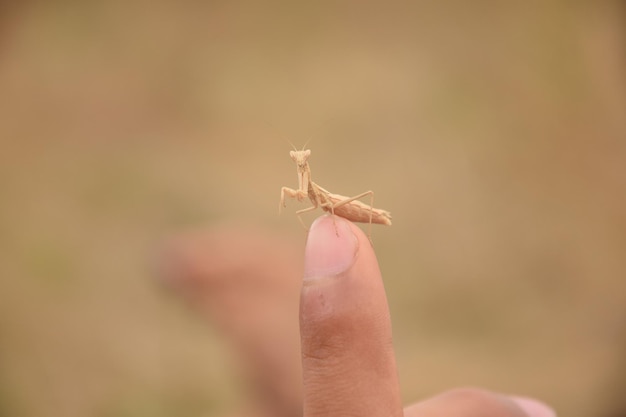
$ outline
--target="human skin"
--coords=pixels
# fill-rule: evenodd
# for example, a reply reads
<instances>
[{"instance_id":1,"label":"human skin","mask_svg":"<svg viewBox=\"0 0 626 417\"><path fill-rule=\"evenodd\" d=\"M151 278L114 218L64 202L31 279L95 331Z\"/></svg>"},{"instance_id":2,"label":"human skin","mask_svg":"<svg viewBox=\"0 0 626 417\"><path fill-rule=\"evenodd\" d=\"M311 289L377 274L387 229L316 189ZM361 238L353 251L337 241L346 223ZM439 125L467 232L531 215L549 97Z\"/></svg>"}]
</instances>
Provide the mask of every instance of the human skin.
<instances>
[{"instance_id":1,"label":"human skin","mask_svg":"<svg viewBox=\"0 0 626 417\"><path fill-rule=\"evenodd\" d=\"M292 417L299 414L308 417L334 416L479 417L555 417L554 411L539 401L525 397L501 394L478 388L456 388L404 408L401 401L395 357L392 344L390 315L381 275L372 245L360 229L348 221L339 217L324 215L313 223L308 234L303 259L293 252L297 246L267 232L227 227L209 234L182 237L174 241L166 253L167 266L165 278L208 319L220 327L238 350L247 366L247 376L260 394L248 414L262 416ZM265 329L276 329L272 335L266 334Z\"/></svg>"}]
</instances>

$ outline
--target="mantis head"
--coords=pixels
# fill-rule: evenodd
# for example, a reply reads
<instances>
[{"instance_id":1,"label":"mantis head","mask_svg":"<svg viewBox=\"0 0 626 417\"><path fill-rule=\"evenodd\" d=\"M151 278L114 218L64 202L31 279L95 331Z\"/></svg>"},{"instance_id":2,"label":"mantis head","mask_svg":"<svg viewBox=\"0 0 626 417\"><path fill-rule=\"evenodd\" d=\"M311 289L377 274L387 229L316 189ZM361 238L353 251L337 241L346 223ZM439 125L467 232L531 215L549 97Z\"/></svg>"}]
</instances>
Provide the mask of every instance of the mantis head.
<instances>
[{"instance_id":1,"label":"mantis head","mask_svg":"<svg viewBox=\"0 0 626 417\"><path fill-rule=\"evenodd\" d=\"M292 160L296 163L299 169L303 169L307 164L308 157L310 156L311 152L310 150L293 150L295 151L290 151L290 156Z\"/></svg>"}]
</instances>

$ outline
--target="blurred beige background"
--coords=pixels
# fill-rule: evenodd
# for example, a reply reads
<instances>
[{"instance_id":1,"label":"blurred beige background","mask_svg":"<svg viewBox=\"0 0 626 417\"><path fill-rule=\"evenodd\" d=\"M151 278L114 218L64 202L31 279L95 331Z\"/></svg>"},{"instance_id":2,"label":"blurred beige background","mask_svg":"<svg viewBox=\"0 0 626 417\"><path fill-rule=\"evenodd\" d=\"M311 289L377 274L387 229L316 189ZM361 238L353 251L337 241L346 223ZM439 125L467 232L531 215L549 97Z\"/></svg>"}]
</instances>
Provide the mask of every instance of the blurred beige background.
<instances>
[{"instance_id":1,"label":"blurred beige background","mask_svg":"<svg viewBox=\"0 0 626 417\"><path fill-rule=\"evenodd\" d=\"M403 395L407 403L457 385L474 385L540 397L569 417L622 415L626 365L626 43L624 2L483 2L343 3L114 1L110 2L26 2L2 8L0 43L0 416L192 416L228 414L241 401L242 393L226 346L217 334L154 283L154 263L160 242L179 231L206 228L224 221L256 223L303 240L293 202L280 218L276 209L281 185L296 186L295 170L287 151L308 141L314 181L334 192L350 195L373 189L377 205L394 213L392 228L374 227L373 236L390 299Z\"/></svg>"}]
</instances>

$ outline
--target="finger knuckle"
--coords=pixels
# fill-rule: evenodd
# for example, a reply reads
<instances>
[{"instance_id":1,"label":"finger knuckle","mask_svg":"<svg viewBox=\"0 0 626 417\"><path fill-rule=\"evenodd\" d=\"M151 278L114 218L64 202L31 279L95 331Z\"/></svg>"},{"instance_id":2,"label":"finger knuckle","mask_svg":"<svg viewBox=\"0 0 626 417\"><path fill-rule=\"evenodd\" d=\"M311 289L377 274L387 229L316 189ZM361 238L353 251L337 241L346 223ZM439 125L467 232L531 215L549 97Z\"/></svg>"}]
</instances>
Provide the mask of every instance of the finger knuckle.
<instances>
[{"instance_id":1,"label":"finger knuckle","mask_svg":"<svg viewBox=\"0 0 626 417\"><path fill-rule=\"evenodd\" d=\"M521 417L526 417L525 413L504 397L482 388L470 387L460 387L448 391L438 396L438 400L456 409L461 410L468 416L480 415L486 417L494 416Z\"/></svg>"}]
</instances>

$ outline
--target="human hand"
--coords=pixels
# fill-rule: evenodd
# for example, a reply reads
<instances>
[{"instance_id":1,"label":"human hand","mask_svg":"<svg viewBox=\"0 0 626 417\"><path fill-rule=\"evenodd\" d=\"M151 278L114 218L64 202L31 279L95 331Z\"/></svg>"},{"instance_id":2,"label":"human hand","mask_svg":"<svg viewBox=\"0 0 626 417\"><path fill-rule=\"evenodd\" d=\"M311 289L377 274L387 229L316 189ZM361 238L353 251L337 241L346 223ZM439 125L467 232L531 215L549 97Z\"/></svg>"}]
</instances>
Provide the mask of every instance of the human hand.
<instances>
[{"instance_id":1,"label":"human hand","mask_svg":"<svg viewBox=\"0 0 626 417\"><path fill-rule=\"evenodd\" d=\"M391 334L391 321L381 275L372 246L361 230L351 223L339 217L322 216L314 222L309 233L305 251L303 284L300 299L300 326L303 373L303 413L305 417L350 415L355 416L458 417L553 417L556 413L541 402L528 398L504 395L473 388L455 389L403 409L401 401Z\"/></svg>"},{"instance_id":2,"label":"human hand","mask_svg":"<svg viewBox=\"0 0 626 417\"><path fill-rule=\"evenodd\" d=\"M161 254L159 277L168 289L184 300L193 310L221 332L237 359L236 370L249 392L248 400L238 412L238 416L260 416L291 417L301 414L301 373L298 322L298 308L301 280L295 278L301 275L303 266L302 242L250 224L232 224L224 223L206 231L188 232L170 239Z\"/></svg>"},{"instance_id":3,"label":"human hand","mask_svg":"<svg viewBox=\"0 0 626 417\"><path fill-rule=\"evenodd\" d=\"M500 394L473 388L455 389L402 409L394 352L392 346L390 316L381 276L372 246L360 229L344 219L327 215L319 218L312 225L307 240L304 263L294 243L265 231L228 227L206 234L186 236L175 240L166 253L166 278L180 294L211 321L223 329L247 365L248 376L259 395L251 414L257 416L292 417L303 412L306 417L346 415L370 416L443 417L553 417L555 412L537 400ZM297 324L298 292L300 292L300 332ZM302 364L300 369L298 338L301 344Z\"/></svg>"}]
</instances>

